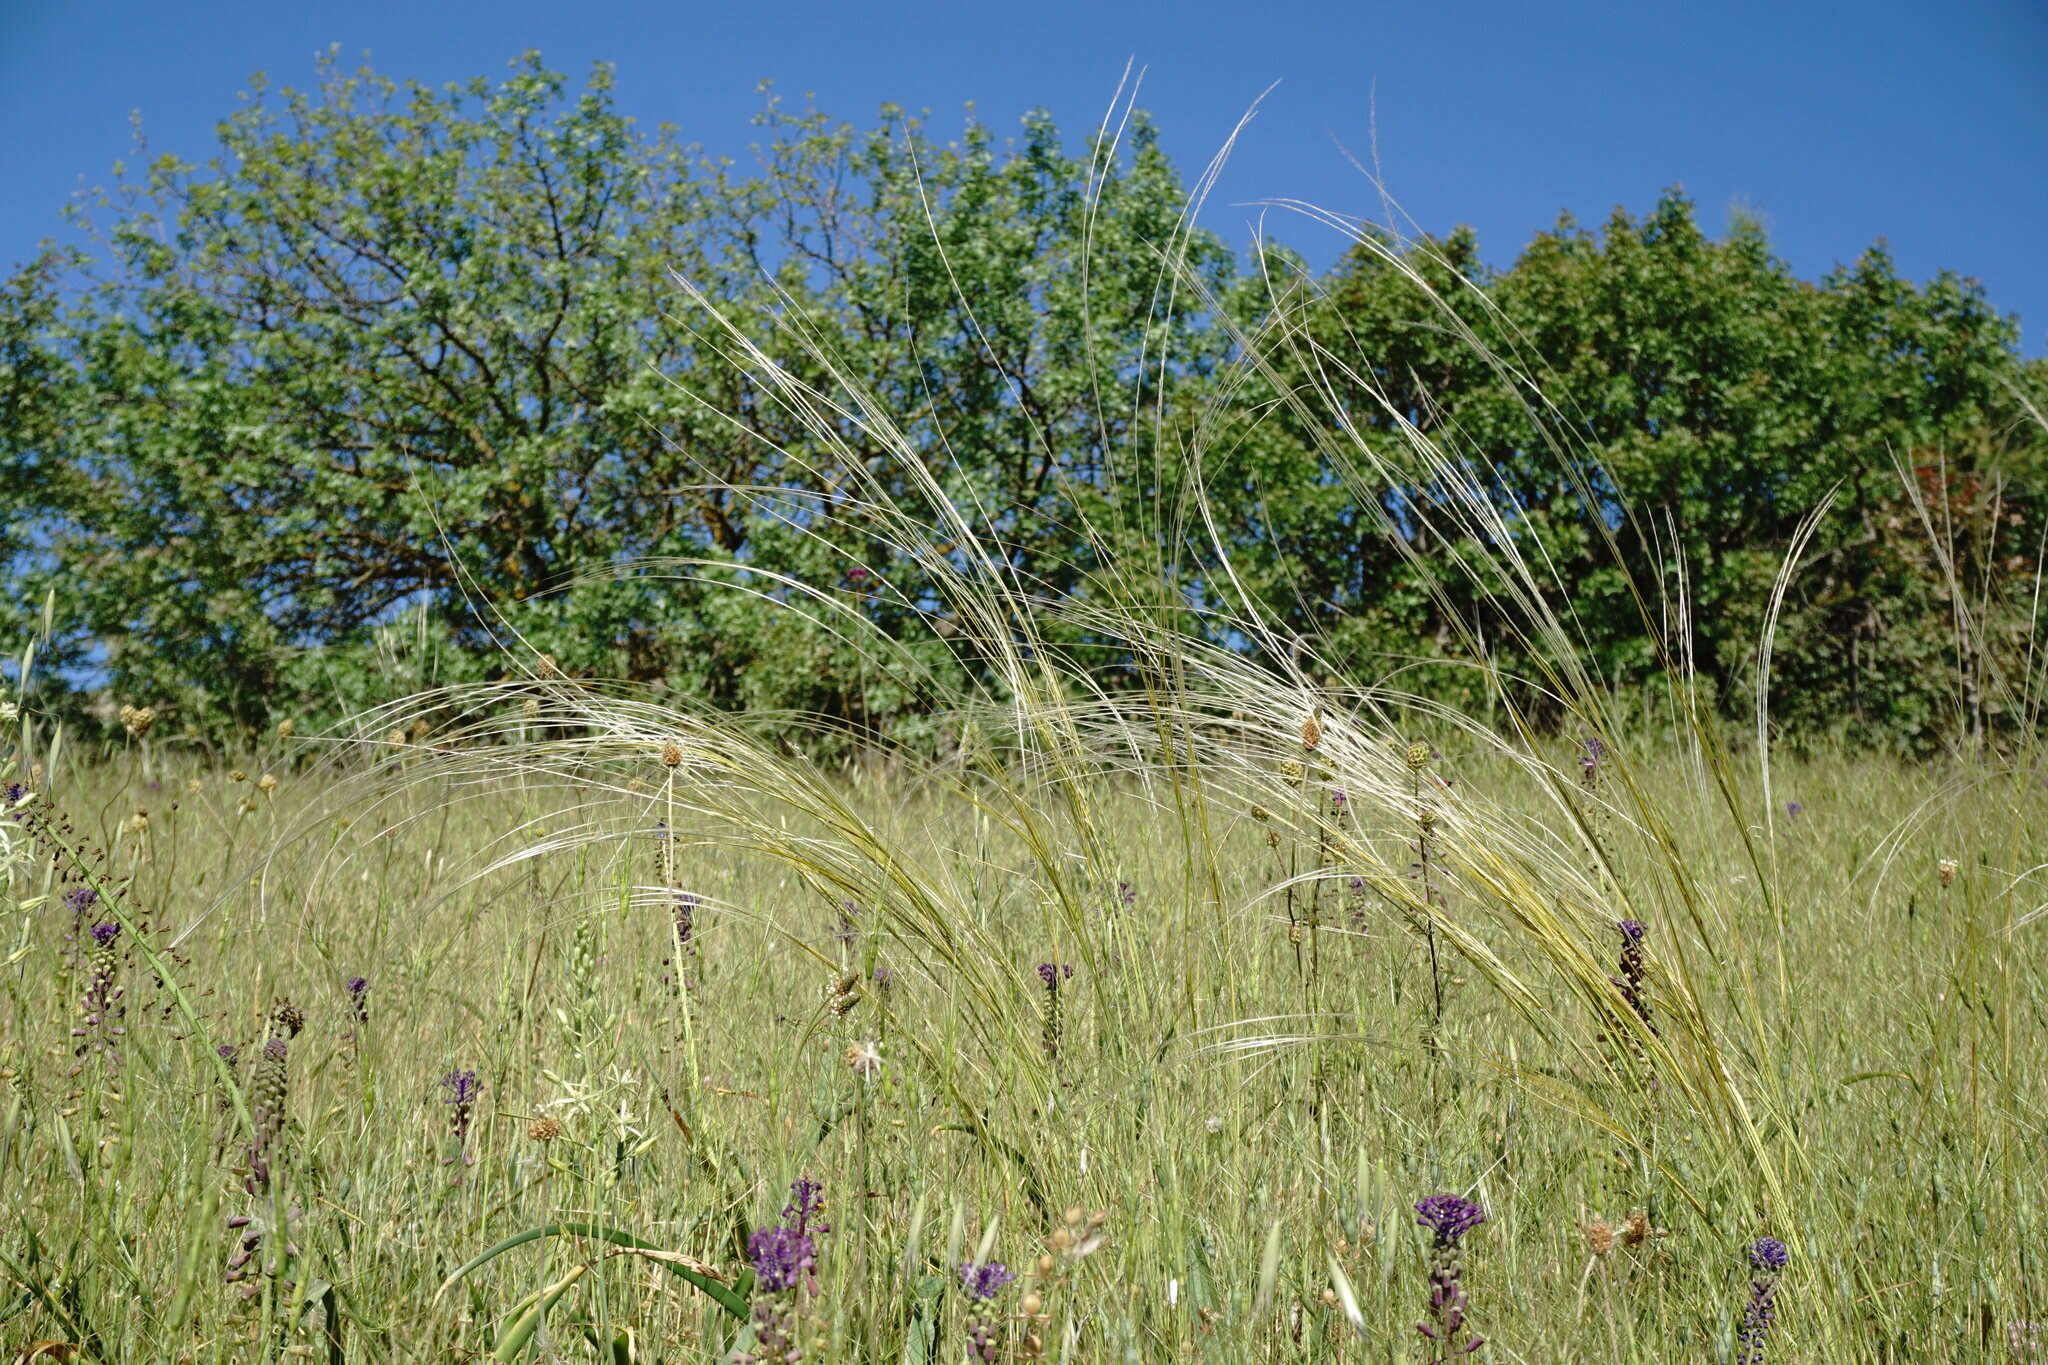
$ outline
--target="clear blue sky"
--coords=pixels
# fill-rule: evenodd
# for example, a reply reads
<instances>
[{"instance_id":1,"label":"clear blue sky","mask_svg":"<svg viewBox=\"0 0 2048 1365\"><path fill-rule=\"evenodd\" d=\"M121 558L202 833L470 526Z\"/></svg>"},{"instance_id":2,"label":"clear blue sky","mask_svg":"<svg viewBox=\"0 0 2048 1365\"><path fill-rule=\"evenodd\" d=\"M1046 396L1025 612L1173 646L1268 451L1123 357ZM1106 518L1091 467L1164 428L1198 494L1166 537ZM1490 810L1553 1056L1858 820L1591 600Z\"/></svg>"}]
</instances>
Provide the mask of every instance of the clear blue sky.
<instances>
[{"instance_id":1,"label":"clear blue sky","mask_svg":"<svg viewBox=\"0 0 2048 1365\"><path fill-rule=\"evenodd\" d=\"M526 47L577 79L598 59L617 64L619 105L648 124L671 120L712 151L744 152L761 77L862 124L883 101L931 109L944 132L968 100L998 129L1042 104L1074 135L1098 120L1128 57L1147 67L1141 101L1157 115L1167 146L1191 177L1266 85L1280 82L1238 148L1205 221L1235 243L1248 241L1260 199L1288 197L1379 218L1379 195L1346 158L1372 161L1376 107L1378 160L1389 191L1424 230L1473 224L1488 258L1502 264L1563 209L1596 224L1617 204L1644 211L1664 186L1682 184L1716 233L1736 206L1757 213L1798 272L1814 277L1882 235L1914 279L1944 267L1981 279L1998 308L2022 314L2027 352L2048 350L2048 2L2009 0L1634 4L1333 0L1319 5L959 4L678 3L622 5L434 0L275 3L0 0L0 266L26 258L81 182L100 183L130 147L129 112L139 110L153 149L203 159L252 70L280 84L310 84L315 52L338 42L349 65L365 50L384 73L434 82L499 73ZM1337 247L1326 230L1276 215L1267 228L1325 264Z\"/></svg>"}]
</instances>

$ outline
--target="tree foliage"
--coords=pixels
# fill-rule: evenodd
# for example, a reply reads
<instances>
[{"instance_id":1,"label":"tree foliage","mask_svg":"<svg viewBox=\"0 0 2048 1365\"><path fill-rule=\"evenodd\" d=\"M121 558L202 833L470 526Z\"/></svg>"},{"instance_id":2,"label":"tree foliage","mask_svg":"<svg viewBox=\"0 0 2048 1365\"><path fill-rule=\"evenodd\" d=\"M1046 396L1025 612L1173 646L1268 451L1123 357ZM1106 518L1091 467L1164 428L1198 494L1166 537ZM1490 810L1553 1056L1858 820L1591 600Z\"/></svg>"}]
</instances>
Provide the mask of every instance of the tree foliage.
<instances>
[{"instance_id":1,"label":"tree foliage","mask_svg":"<svg viewBox=\"0 0 2048 1365\"><path fill-rule=\"evenodd\" d=\"M1495 549L1445 517L1443 476L1414 454L1418 432L1454 454L1519 534L1541 534L1566 608L1608 681L1643 684L1663 649L1685 649L1732 713L1746 706L1772 583L1806 512L1832 498L1787 602L1777 650L1778 714L1802 733L1845 728L1909 745L2001 723L2041 532L2042 446L2021 400L2045 387L1974 284L1903 281L1880 247L1815 285L1796 278L1752 225L1710 241L1681 195L1590 234L1565 222L1493 272L1468 232L1410 245L1372 238L1321 279L1275 248L1248 270L1185 218L1186 188L1146 121L1071 151L1043 113L1005 140L972 119L951 142L895 108L866 131L769 99L753 166L717 161L618 112L603 68L577 93L529 56L505 80L434 89L325 65L311 91L254 89L206 167L160 157L85 214L97 252L46 251L0 293L0 499L9 527L3 605L21 627L53 590L61 604L54 662L81 687L171 705L188 734L223 739L287 715L332 719L428 672L446 681L495 671L514 632L576 674L664 684L719 706L815 713L852 727L920 725L918 675L974 670L947 641L946 602L892 541L876 507L932 501L870 434L870 407L940 456L941 492L1048 602L1099 591L1135 564L1178 569L1190 604L1247 596L1363 673L1420 659L1428 687L1456 696L1468 642L1517 638L1488 567ZM882 675L785 585L820 584L909 651L917 667ZM829 434L791 410L723 322L739 319L774 365L834 398ZM1209 530L1188 516L1197 483L1222 514ZM1380 478L1359 478L1360 446L1377 451Z\"/></svg>"}]
</instances>

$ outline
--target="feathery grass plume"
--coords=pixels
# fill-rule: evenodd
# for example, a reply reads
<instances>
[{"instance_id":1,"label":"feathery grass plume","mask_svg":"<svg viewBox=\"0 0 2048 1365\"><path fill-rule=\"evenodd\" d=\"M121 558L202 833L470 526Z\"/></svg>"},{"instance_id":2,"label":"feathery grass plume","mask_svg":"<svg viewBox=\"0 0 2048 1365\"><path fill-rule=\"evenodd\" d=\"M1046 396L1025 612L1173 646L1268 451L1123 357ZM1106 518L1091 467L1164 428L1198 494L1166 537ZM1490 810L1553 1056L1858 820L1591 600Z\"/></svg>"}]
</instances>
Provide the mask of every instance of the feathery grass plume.
<instances>
[{"instance_id":1,"label":"feathery grass plume","mask_svg":"<svg viewBox=\"0 0 2048 1365\"><path fill-rule=\"evenodd\" d=\"M1417 1223L1431 1234L1430 1302L1428 1315L1416 1328L1429 1344L1425 1357L1432 1362L1444 1362L1478 1351L1484 1339L1468 1335L1465 1325L1467 1298L1462 1287L1461 1241L1464 1235L1487 1219L1480 1205L1456 1195L1440 1194L1425 1198L1415 1205Z\"/></svg>"},{"instance_id":2,"label":"feathery grass plume","mask_svg":"<svg viewBox=\"0 0 2048 1365\"><path fill-rule=\"evenodd\" d=\"M1776 1314L1776 1301L1782 1274L1789 1260L1789 1251L1781 1240L1763 1236L1753 1242L1748 1251L1748 1260L1752 1273L1749 1295L1737 1339L1737 1365L1763 1365L1767 1339Z\"/></svg>"}]
</instances>

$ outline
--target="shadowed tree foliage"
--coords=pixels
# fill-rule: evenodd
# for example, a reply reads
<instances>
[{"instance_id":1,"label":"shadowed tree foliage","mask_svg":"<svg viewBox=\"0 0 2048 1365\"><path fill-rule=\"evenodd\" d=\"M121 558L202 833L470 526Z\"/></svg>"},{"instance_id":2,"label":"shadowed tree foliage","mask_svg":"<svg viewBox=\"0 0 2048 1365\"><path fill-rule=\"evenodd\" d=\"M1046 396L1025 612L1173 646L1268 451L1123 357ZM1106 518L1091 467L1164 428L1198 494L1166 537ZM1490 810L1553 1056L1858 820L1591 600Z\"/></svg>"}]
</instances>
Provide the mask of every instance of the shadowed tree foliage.
<instances>
[{"instance_id":1,"label":"shadowed tree foliage","mask_svg":"<svg viewBox=\"0 0 2048 1365\"><path fill-rule=\"evenodd\" d=\"M1700 232L1689 201L1673 192L1641 220L1618 211L1598 235L1565 223L1537 238L1508 270L1485 271L1471 236L1355 249L1297 305L1298 324L1245 408L1286 392L1313 399L1281 404L1249 439L1228 492L1260 509L1239 559L1259 564L1258 542L1283 547L1253 582L1266 604L1364 670L1420 657L1427 690L1478 703L1455 664L1475 638L1512 654L1530 623L1502 599L1485 539L1445 534L1459 522L1444 482L1404 450L1404 429L1436 441L1527 544L1541 543L1567 616L1602 677L1626 686L1656 677L1660 647L1687 657L1732 719L1748 713L1774 584L1807 514L1828 505L1787 594L1773 650L1773 715L1794 734L1834 733L1912 746L2016 722L2043 528L2044 432L2024 408L2040 370L2016 362L2017 324L1993 311L1976 285L1944 273L1922 288L1900 278L1881 245L1816 285L1797 279L1750 222L1718 242ZM1406 472L1365 496L1344 476L1361 444ZM1471 335L1456 329L1437 299L1454 306Z\"/></svg>"},{"instance_id":2,"label":"shadowed tree foliage","mask_svg":"<svg viewBox=\"0 0 2048 1365\"><path fill-rule=\"evenodd\" d=\"M83 214L99 249L46 252L0 291L0 499L9 527L3 605L18 633L56 593L55 663L84 689L169 708L168 732L222 740L290 714L318 724L411 685L498 673L514 632L579 676L663 684L716 705L913 734L926 723L917 673L968 675L941 597L892 537L877 501L928 512L931 498L868 429L879 413L930 453L944 495L1047 603L1112 592L1224 605L1246 597L1365 676L1400 670L1449 701L1480 702L1458 661L1474 647L1522 649L1486 540L1452 517L1446 478L1408 438L1425 436L1553 566L1559 601L1604 679L1638 687L1657 677L1660 647L1685 654L1731 717L1747 710L1772 583L1807 512L1833 498L1787 597L1774 660L1776 715L1791 728L1915 746L2020 723L2007 679L2023 664L2041 529L2040 367L2017 360L2015 327L1964 280L1902 281L1880 247L1815 285L1795 278L1753 224L1711 241L1678 194L1592 234L1563 222L1503 271L1486 268L1468 231L1410 245L1374 237L1319 279L1274 247L1249 271L1185 217L1186 187L1144 119L1072 152L1043 113L1005 139L973 120L950 142L895 108L866 131L768 99L752 165L722 163L617 111L602 67L579 93L527 56L502 80L431 89L326 65L309 92L254 87L206 167L160 157ZM789 582L816 584L908 649L914 669L867 666ZM761 356L836 404L808 424L778 396ZM1062 623L1051 638L1084 649L1087 632ZM764 348L742 355L725 318Z\"/></svg>"}]
</instances>

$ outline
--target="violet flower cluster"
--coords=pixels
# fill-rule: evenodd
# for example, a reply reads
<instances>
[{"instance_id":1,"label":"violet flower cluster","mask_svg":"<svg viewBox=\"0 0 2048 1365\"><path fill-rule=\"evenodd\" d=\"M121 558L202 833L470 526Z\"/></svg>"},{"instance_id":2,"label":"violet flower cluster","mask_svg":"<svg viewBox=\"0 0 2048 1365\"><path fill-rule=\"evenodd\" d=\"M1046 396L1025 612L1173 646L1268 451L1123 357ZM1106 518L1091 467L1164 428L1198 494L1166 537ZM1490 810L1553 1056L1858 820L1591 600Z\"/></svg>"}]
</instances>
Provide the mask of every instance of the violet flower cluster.
<instances>
[{"instance_id":1,"label":"violet flower cluster","mask_svg":"<svg viewBox=\"0 0 2048 1365\"><path fill-rule=\"evenodd\" d=\"M1439 1364L1476 1351L1484 1339L1474 1335L1463 1341L1468 1300L1461 1286L1462 1265L1458 1254L1462 1237L1487 1219L1479 1204L1456 1195L1440 1194L1424 1198L1415 1205L1418 1225L1432 1233L1432 1261L1429 1279L1431 1291L1428 1317L1417 1324L1417 1331L1429 1342L1428 1359Z\"/></svg>"},{"instance_id":2,"label":"violet flower cluster","mask_svg":"<svg viewBox=\"0 0 2048 1365\"><path fill-rule=\"evenodd\" d=\"M822 1184L805 1176L791 1183L791 1201L782 1208L779 1223L756 1230L748 1239L748 1254L756 1277L750 1313L756 1341L749 1359L756 1361L795 1361L800 1354L797 1344L797 1318L804 1292L814 1285L817 1254L816 1237L831 1230L820 1218L824 1207Z\"/></svg>"},{"instance_id":3,"label":"violet flower cluster","mask_svg":"<svg viewBox=\"0 0 2048 1365\"><path fill-rule=\"evenodd\" d=\"M1781 1275L1789 1260L1789 1253L1784 1243L1777 1238L1763 1237L1753 1242L1748 1253L1752 1276L1750 1294L1737 1340L1736 1365L1760 1365L1765 1359L1765 1349L1769 1332L1775 1318L1776 1300Z\"/></svg>"},{"instance_id":4,"label":"violet flower cluster","mask_svg":"<svg viewBox=\"0 0 2048 1365\"><path fill-rule=\"evenodd\" d=\"M1017 1277L1003 1262L995 1261L978 1263L969 1261L961 1263L959 1270L963 1288L973 1309L966 1323L967 1353L970 1360L992 1362L998 1359L1001 1349L1000 1316L983 1308Z\"/></svg>"}]
</instances>

